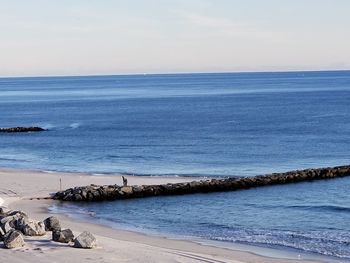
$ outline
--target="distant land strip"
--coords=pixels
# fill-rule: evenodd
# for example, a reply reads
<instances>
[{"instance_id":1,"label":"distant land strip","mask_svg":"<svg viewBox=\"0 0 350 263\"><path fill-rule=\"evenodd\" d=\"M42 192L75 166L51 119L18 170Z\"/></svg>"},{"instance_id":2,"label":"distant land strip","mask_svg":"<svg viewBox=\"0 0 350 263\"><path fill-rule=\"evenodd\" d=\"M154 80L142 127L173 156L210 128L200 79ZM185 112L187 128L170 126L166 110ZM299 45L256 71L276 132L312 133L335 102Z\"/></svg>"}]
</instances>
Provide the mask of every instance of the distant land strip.
<instances>
[{"instance_id":1,"label":"distant land strip","mask_svg":"<svg viewBox=\"0 0 350 263\"><path fill-rule=\"evenodd\" d=\"M12 127L8 128L0 128L0 132L3 133L16 133L33 132L38 132L45 131L46 129L39 127Z\"/></svg>"},{"instance_id":2,"label":"distant land strip","mask_svg":"<svg viewBox=\"0 0 350 263\"><path fill-rule=\"evenodd\" d=\"M109 185L97 186L99 185L93 185L71 188L56 193L51 197L56 200L67 201L80 201L91 202L111 200L119 200L123 199L140 198L159 196L184 195L189 194L217 192L234 191L246 189L266 186L288 184L311 181L338 178L350 175L350 165L348 166L343 166L323 168L292 171L283 173L276 173L251 177L236 177L221 179L212 179L195 181L191 182L156 185L127 186Z\"/></svg>"}]
</instances>

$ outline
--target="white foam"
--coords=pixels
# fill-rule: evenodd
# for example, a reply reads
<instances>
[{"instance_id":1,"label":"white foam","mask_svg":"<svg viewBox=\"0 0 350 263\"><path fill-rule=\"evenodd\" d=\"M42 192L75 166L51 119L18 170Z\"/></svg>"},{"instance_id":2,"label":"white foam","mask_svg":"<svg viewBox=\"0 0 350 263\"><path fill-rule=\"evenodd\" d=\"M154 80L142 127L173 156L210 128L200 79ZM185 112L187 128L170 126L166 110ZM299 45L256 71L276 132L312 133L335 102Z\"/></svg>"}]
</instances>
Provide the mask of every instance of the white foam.
<instances>
[{"instance_id":1,"label":"white foam","mask_svg":"<svg viewBox=\"0 0 350 263\"><path fill-rule=\"evenodd\" d=\"M52 174L58 173L56 171L48 170L44 170L41 172L45 173Z\"/></svg>"},{"instance_id":2,"label":"white foam","mask_svg":"<svg viewBox=\"0 0 350 263\"><path fill-rule=\"evenodd\" d=\"M68 126L72 129L76 129L80 127L80 123L73 123Z\"/></svg>"},{"instance_id":3,"label":"white foam","mask_svg":"<svg viewBox=\"0 0 350 263\"><path fill-rule=\"evenodd\" d=\"M50 130L56 127L55 125L47 123L48 124L45 124L41 125L41 127L47 130Z\"/></svg>"},{"instance_id":4,"label":"white foam","mask_svg":"<svg viewBox=\"0 0 350 263\"><path fill-rule=\"evenodd\" d=\"M4 200L0 197L0 205L1 207L4 203Z\"/></svg>"}]
</instances>

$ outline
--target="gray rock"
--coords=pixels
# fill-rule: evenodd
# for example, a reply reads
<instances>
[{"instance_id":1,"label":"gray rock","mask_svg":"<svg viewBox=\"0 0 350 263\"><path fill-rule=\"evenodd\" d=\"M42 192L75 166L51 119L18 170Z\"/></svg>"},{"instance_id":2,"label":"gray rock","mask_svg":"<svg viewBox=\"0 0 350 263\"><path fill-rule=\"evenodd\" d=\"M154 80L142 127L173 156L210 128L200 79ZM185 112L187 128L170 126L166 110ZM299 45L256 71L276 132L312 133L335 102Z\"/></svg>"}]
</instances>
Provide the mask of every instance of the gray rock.
<instances>
[{"instance_id":1,"label":"gray rock","mask_svg":"<svg viewBox=\"0 0 350 263\"><path fill-rule=\"evenodd\" d=\"M47 231L54 231L61 230L60 222L59 221L57 217L52 216L47 218L43 221L44 223L46 232Z\"/></svg>"},{"instance_id":2,"label":"gray rock","mask_svg":"<svg viewBox=\"0 0 350 263\"><path fill-rule=\"evenodd\" d=\"M45 227L44 223L42 222L29 221L29 222L22 227L21 230L22 231L24 235L29 236L42 236L46 234Z\"/></svg>"},{"instance_id":3,"label":"gray rock","mask_svg":"<svg viewBox=\"0 0 350 263\"><path fill-rule=\"evenodd\" d=\"M14 216L5 216L7 217L3 217L0 221L0 225L4 225L5 223L18 219Z\"/></svg>"},{"instance_id":4,"label":"gray rock","mask_svg":"<svg viewBox=\"0 0 350 263\"><path fill-rule=\"evenodd\" d=\"M18 210L14 211L12 211L8 213L9 216L13 216L22 217L28 218L28 216L25 212Z\"/></svg>"},{"instance_id":5,"label":"gray rock","mask_svg":"<svg viewBox=\"0 0 350 263\"><path fill-rule=\"evenodd\" d=\"M13 230L13 228L10 223L11 222L6 222L1 228L5 234L6 234L12 230Z\"/></svg>"},{"instance_id":6,"label":"gray rock","mask_svg":"<svg viewBox=\"0 0 350 263\"><path fill-rule=\"evenodd\" d=\"M15 229L21 231L22 231L22 230L25 226L27 224L30 222L28 218L22 217L18 219L15 222Z\"/></svg>"},{"instance_id":7,"label":"gray rock","mask_svg":"<svg viewBox=\"0 0 350 263\"><path fill-rule=\"evenodd\" d=\"M6 235L5 231L1 228L0 229L0 241L3 241L5 235Z\"/></svg>"},{"instance_id":8,"label":"gray rock","mask_svg":"<svg viewBox=\"0 0 350 263\"><path fill-rule=\"evenodd\" d=\"M52 232L52 240L57 242L64 243L68 243L73 241L74 240L74 236L73 232L69 229L64 229L66 230L57 230Z\"/></svg>"},{"instance_id":9,"label":"gray rock","mask_svg":"<svg viewBox=\"0 0 350 263\"><path fill-rule=\"evenodd\" d=\"M120 189L123 193L128 194L132 194L133 192L133 188L130 186L125 186Z\"/></svg>"},{"instance_id":10,"label":"gray rock","mask_svg":"<svg viewBox=\"0 0 350 263\"><path fill-rule=\"evenodd\" d=\"M0 216L4 216L8 214L10 211L11 213L11 210L5 207L0 207Z\"/></svg>"},{"instance_id":11,"label":"gray rock","mask_svg":"<svg viewBox=\"0 0 350 263\"><path fill-rule=\"evenodd\" d=\"M87 192L86 191L82 191L81 196L83 200L87 199Z\"/></svg>"},{"instance_id":12,"label":"gray rock","mask_svg":"<svg viewBox=\"0 0 350 263\"><path fill-rule=\"evenodd\" d=\"M82 201L83 199L81 195L79 194L74 194L74 201Z\"/></svg>"},{"instance_id":13,"label":"gray rock","mask_svg":"<svg viewBox=\"0 0 350 263\"><path fill-rule=\"evenodd\" d=\"M12 228L16 228L17 230L21 230L17 228L18 222L22 222L28 220L28 219L27 215L23 212L19 211L13 211L9 213L8 213L6 217L2 217L0 221L0 226L3 226L8 223Z\"/></svg>"},{"instance_id":14,"label":"gray rock","mask_svg":"<svg viewBox=\"0 0 350 263\"><path fill-rule=\"evenodd\" d=\"M91 249L96 247L97 243L97 241L95 237L89 232L87 231L85 231L79 235L74 241L74 247L77 248Z\"/></svg>"},{"instance_id":15,"label":"gray rock","mask_svg":"<svg viewBox=\"0 0 350 263\"><path fill-rule=\"evenodd\" d=\"M9 249L18 248L18 247L22 247L25 245L23 236L20 231L14 230L5 235L4 240L4 246Z\"/></svg>"}]
</instances>

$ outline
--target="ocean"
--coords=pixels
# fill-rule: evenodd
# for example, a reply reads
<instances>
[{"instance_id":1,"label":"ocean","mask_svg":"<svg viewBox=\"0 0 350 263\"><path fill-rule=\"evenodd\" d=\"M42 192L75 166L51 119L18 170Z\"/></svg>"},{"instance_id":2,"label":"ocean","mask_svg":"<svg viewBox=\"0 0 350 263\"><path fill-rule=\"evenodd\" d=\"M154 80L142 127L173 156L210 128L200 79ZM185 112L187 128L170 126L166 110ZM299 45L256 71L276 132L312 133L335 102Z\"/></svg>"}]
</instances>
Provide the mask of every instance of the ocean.
<instances>
[{"instance_id":1,"label":"ocean","mask_svg":"<svg viewBox=\"0 0 350 263\"><path fill-rule=\"evenodd\" d=\"M350 71L317 72L237 73L65 77L0 78L0 127L25 126L40 126L49 130L41 133L15 134L0 134L0 166L53 171L84 172L94 174L106 174L144 176L197 176L216 177L249 176L299 169L350 164ZM329 181L309 182L292 185L277 186L234 192L144 199L79 205L65 204L54 209L70 213L95 215L90 219L106 224L142 232L254 245L265 247L280 248L331 256L335 258L350 259L350 197L348 193L350 178L342 178Z\"/></svg>"}]
</instances>

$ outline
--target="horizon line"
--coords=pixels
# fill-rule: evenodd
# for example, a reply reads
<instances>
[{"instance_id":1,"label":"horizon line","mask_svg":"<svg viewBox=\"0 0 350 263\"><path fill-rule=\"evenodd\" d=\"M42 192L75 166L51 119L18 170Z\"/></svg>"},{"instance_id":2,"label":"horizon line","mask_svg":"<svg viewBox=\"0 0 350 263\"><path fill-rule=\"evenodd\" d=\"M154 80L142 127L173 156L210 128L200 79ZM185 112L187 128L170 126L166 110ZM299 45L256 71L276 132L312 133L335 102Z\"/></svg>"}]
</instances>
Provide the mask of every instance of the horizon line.
<instances>
[{"instance_id":1,"label":"horizon line","mask_svg":"<svg viewBox=\"0 0 350 263\"><path fill-rule=\"evenodd\" d=\"M189 75L196 74L200 75L213 74L240 74L263 73L296 73L327 72L345 72L350 71L350 67L349 69L328 69L306 70L277 70L271 71L273 70L249 71L250 70L244 71L245 70L239 71L206 71L200 72L202 71L194 72L168 72L162 73L164 72L144 73L124 73L108 74L100 73L85 74L59 75L61 74L53 75L28 75L18 76L14 75L8 76L0 76L0 79L21 78L56 78L73 77L71 78L80 77L96 77L129 76L146 76L169 75Z\"/></svg>"}]
</instances>

